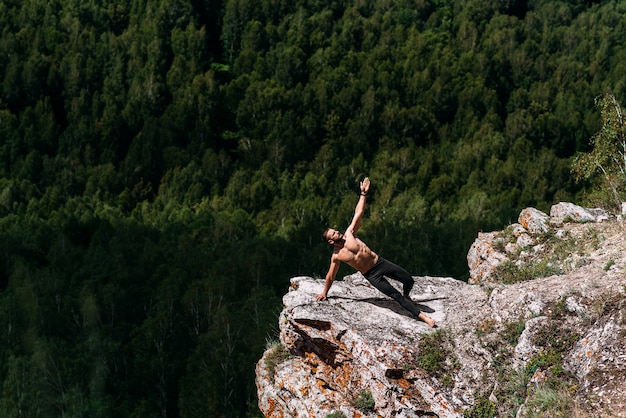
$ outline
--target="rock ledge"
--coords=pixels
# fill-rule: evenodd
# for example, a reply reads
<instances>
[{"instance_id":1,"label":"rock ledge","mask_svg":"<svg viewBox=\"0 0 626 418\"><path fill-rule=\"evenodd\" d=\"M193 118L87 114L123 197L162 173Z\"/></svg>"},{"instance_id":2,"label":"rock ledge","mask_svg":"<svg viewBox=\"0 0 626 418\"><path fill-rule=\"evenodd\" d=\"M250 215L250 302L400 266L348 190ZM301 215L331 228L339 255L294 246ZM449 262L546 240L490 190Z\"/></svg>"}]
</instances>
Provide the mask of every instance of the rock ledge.
<instances>
[{"instance_id":1,"label":"rock ledge","mask_svg":"<svg viewBox=\"0 0 626 418\"><path fill-rule=\"evenodd\" d=\"M259 407L267 417L461 417L471 409L486 405L500 416L530 417L557 411L575 416L626 417L626 393L622 387L626 373L625 278L626 248L622 223L614 219L570 221L576 219L567 214L554 223L555 215L551 213L543 227L532 232L526 227L511 226L530 238L526 251L536 245L537 235L563 230L560 235L576 242L574 252L562 254L563 268L555 275L507 284L485 280L470 284L452 278L418 277L411 296L441 327L433 330L374 289L358 272L335 283L327 301L319 302L314 299L323 287L323 281L307 277L292 277L289 291L283 298L284 308L279 319L281 345L289 354L277 358L274 349L268 349L256 366ZM374 401L364 405L357 397L365 390ZM547 401L546 392L553 393L552 403ZM534 258L543 252L534 249Z\"/></svg>"}]
</instances>

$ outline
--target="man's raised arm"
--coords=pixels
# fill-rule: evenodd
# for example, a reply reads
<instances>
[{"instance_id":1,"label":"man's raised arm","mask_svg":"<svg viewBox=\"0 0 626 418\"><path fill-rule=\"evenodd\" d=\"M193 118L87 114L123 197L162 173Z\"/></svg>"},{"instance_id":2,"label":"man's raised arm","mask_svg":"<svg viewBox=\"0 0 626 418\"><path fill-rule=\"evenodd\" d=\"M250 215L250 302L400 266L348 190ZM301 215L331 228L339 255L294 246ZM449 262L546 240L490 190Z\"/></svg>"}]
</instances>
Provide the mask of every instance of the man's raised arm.
<instances>
[{"instance_id":1,"label":"man's raised arm","mask_svg":"<svg viewBox=\"0 0 626 418\"><path fill-rule=\"evenodd\" d=\"M366 197L370 187L370 180L366 176L360 184L360 195L359 200L355 208L355 212L352 221L347 230L353 234L356 234L360 228L362 218L364 214L365 210Z\"/></svg>"}]
</instances>

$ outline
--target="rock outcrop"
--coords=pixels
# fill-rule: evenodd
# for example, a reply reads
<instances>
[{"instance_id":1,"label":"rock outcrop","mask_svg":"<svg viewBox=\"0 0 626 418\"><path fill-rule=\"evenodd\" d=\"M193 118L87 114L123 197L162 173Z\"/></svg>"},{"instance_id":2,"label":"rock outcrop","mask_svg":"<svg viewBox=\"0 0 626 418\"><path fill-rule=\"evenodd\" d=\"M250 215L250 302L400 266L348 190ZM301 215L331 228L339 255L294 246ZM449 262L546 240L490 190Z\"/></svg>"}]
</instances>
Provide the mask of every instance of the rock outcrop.
<instances>
[{"instance_id":1,"label":"rock outcrop","mask_svg":"<svg viewBox=\"0 0 626 418\"><path fill-rule=\"evenodd\" d=\"M626 322L624 317L626 280L624 272L626 243L622 223L601 213L560 204L550 216L530 210L521 211L520 222L504 231L478 235L491 237L476 254L500 254L500 262L481 270L490 272L469 284L452 278L417 277L411 298L440 325L435 330L411 316L392 300L380 294L358 272L334 283L327 301L317 302L315 297L323 288L323 280L306 277L292 277L290 290L283 298L284 308L279 319L280 341L267 350L256 366L259 406L266 417L396 417L529 416L626 417L626 392L624 388L626 369ZM504 263L510 266L506 280L494 270ZM543 277L527 277L529 271L548 273ZM579 212L580 217L564 214L561 209ZM528 264L545 268L526 269ZM587 220L587 212L595 217Z\"/></svg>"},{"instance_id":2,"label":"rock outcrop","mask_svg":"<svg viewBox=\"0 0 626 418\"><path fill-rule=\"evenodd\" d=\"M585 231L578 226L590 223L596 223L612 220L611 214L601 209L586 209L571 203L562 202L551 207L550 216L534 208L527 208L522 210L518 218L518 223L512 225L504 231L485 233L479 233L477 238L469 249L467 257L470 275L468 282L472 284L498 282L502 272L497 270L507 261L518 267L531 265L535 263L546 262L552 263L552 268L556 271L566 266L569 259L553 253L563 249L568 241L574 246L585 242L584 237L572 235L572 231ZM552 235L559 240L550 242Z\"/></svg>"}]
</instances>

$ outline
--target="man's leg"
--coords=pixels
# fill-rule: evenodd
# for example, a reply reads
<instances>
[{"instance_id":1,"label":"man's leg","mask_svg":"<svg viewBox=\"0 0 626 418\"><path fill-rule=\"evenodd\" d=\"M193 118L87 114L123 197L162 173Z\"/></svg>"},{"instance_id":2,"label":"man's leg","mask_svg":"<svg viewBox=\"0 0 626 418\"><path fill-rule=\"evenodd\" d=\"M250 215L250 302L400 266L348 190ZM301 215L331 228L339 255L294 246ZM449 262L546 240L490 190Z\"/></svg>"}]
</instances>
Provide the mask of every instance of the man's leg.
<instances>
[{"instance_id":1,"label":"man's leg","mask_svg":"<svg viewBox=\"0 0 626 418\"><path fill-rule=\"evenodd\" d=\"M410 273L401 267L385 259L383 267L381 273L385 276L396 280L402 283L403 287L403 294L408 297L414 285L414 280Z\"/></svg>"},{"instance_id":2,"label":"man's leg","mask_svg":"<svg viewBox=\"0 0 626 418\"><path fill-rule=\"evenodd\" d=\"M419 317L421 313L417 306L413 302L406 298L381 275L379 275L368 279L373 286L386 295L390 297L400 304L404 308L413 314L417 317Z\"/></svg>"},{"instance_id":3,"label":"man's leg","mask_svg":"<svg viewBox=\"0 0 626 418\"><path fill-rule=\"evenodd\" d=\"M426 323L431 327L436 327L435 322L423 312L422 313L411 300L409 296L411 290L414 284L414 279L406 270L386 260L384 260L378 267L377 272L370 277L365 276L368 281L381 292L394 299L404 308ZM383 275L400 281L403 285L404 296L385 279Z\"/></svg>"},{"instance_id":4,"label":"man's leg","mask_svg":"<svg viewBox=\"0 0 626 418\"><path fill-rule=\"evenodd\" d=\"M386 276L400 281L403 285L403 291L404 295L403 300L409 304L415 307L419 314L416 316L431 327L436 327L435 321L424 313L420 311L416 308L414 303L410 298L410 292L413 287L415 282L412 276L404 269L392 263L387 261L389 265Z\"/></svg>"}]
</instances>

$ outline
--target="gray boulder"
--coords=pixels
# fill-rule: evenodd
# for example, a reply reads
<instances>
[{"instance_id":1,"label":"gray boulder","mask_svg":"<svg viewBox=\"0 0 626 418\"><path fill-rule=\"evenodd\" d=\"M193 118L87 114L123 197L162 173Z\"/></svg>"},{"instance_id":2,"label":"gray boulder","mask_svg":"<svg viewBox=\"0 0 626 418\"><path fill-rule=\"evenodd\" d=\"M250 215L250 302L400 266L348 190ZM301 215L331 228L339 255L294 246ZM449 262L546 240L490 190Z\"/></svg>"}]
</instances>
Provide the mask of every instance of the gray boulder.
<instances>
[{"instance_id":1,"label":"gray boulder","mask_svg":"<svg viewBox=\"0 0 626 418\"><path fill-rule=\"evenodd\" d=\"M550 238L566 250L542 253L539 249L532 250L535 257L548 257L563 268L556 274L522 280L509 284L487 281L472 285L453 278L418 276L411 296L416 303L438 323L439 328L432 329L375 289L358 272L334 283L327 301L318 302L314 297L323 289L323 280L296 276L283 300L284 307L279 318L280 340L267 350L256 366L259 407L266 417L326 417L331 414L354 417L460 417L471 412L491 410L498 416L539 416L626 417L626 393L623 389L626 355L625 288L626 243L622 223L614 221L598 223L569 223L561 226L562 238Z\"/></svg>"}]
</instances>

